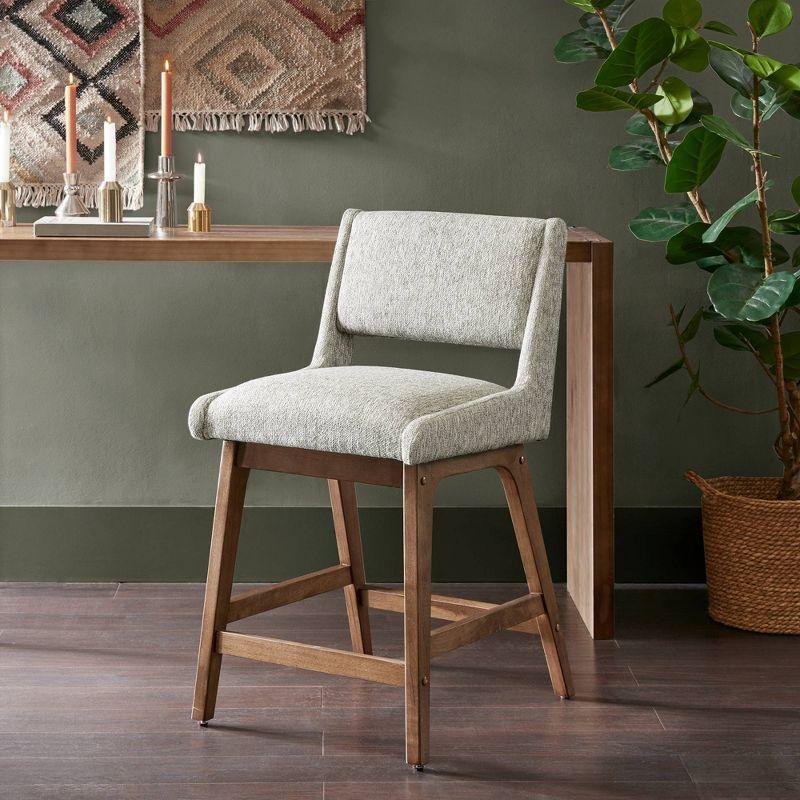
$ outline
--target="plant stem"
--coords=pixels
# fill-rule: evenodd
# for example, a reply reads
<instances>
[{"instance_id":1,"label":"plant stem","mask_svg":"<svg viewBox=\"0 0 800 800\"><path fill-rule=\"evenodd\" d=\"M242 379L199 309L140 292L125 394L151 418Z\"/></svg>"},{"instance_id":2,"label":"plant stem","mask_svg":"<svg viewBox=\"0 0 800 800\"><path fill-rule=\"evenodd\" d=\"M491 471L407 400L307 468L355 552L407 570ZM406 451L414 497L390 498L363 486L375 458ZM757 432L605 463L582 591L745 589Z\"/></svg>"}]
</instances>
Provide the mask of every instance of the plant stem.
<instances>
[{"instance_id":1,"label":"plant stem","mask_svg":"<svg viewBox=\"0 0 800 800\"><path fill-rule=\"evenodd\" d=\"M675 333L684 368L689 375L693 382L697 382L697 390L700 395L713 404L723 409L737 413L748 415L764 415L774 413L777 409L776 407L760 410L745 409L729 404L714 397L707 392L700 384L698 378L698 371L691 365L685 345L681 338L679 321L672 305L670 304L669 309L671 320Z\"/></svg>"},{"instance_id":2,"label":"plant stem","mask_svg":"<svg viewBox=\"0 0 800 800\"><path fill-rule=\"evenodd\" d=\"M775 356L775 384L778 406L779 434L777 451L784 468L783 481L779 497L785 499L800 496L800 486L795 485L800 468L796 447L797 443L797 435L792 430L784 369L784 358L779 317L776 313L769 319L769 329ZM762 118L759 100L761 88L761 79L754 73L753 78L752 118L753 142L752 160L758 199L757 204L762 234L763 264L764 277L769 277L774 271L774 266L766 196L765 179L760 151L760 138ZM759 38L752 26L748 23L751 35L753 53L759 53Z\"/></svg>"},{"instance_id":3,"label":"plant stem","mask_svg":"<svg viewBox=\"0 0 800 800\"><path fill-rule=\"evenodd\" d=\"M672 158L672 149L660 124L650 109L642 109L640 113L645 117L654 136L662 159L667 166ZM710 214L698 190L687 192L687 196L703 222L710 224L711 220ZM596 9L596 13L601 22L609 44L614 51L617 47L617 40L613 29L603 9ZM629 86L632 92L639 93L638 81L634 80ZM657 81L664 69L668 60L664 60L654 81Z\"/></svg>"}]
</instances>

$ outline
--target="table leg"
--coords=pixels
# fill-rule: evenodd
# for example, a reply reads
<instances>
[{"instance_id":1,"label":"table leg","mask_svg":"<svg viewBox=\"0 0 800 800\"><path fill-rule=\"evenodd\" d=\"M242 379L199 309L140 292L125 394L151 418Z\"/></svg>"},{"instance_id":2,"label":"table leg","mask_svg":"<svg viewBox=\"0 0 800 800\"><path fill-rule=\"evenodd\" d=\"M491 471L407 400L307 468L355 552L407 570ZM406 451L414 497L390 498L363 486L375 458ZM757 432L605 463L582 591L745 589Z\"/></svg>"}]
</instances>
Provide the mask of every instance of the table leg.
<instances>
[{"instance_id":1,"label":"table leg","mask_svg":"<svg viewBox=\"0 0 800 800\"><path fill-rule=\"evenodd\" d=\"M613 365L613 243L604 240L591 242L591 263L568 263L566 277L567 351L567 589L591 635L597 639L613 638L614 632Z\"/></svg>"}]
</instances>

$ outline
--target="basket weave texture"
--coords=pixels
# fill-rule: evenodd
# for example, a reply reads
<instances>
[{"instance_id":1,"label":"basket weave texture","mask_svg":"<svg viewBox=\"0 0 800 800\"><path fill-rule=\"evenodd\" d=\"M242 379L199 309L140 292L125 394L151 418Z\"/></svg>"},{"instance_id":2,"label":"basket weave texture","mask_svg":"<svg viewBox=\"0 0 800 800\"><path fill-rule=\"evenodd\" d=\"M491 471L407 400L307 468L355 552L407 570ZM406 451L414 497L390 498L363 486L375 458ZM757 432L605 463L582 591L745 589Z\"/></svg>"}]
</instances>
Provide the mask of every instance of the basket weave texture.
<instances>
[{"instance_id":1,"label":"basket weave texture","mask_svg":"<svg viewBox=\"0 0 800 800\"><path fill-rule=\"evenodd\" d=\"M800 501L776 500L781 481L776 478L724 477L705 479L690 471L685 477L701 489L704 545L709 599L709 615L717 621L735 627L759 632L800 634Z\"/></svg>"}]
</instances>

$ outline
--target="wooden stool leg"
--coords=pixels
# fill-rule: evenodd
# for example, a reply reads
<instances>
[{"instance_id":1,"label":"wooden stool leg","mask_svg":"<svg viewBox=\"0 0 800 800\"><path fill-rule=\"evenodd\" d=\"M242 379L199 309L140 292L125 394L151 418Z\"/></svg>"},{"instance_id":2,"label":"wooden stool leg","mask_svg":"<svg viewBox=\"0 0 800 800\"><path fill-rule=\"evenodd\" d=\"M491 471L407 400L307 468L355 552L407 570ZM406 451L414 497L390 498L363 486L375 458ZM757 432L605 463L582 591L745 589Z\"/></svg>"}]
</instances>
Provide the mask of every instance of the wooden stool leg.
<instances>
[{"instance_id":1,"label":"wooden stool leg","mask_svg":"<svg viewBox=\"0 0 800 800\"><path fill-rule=\"evenodd\" d=\"M340 563L350 567L352 583L344 588L353 651L357 653L372 654L371 636L367 606L360 602L359 590L366 584L355 484L351 482L329 479L328 482L338 551Z\"/></svg>"},{"instance_id":2,"label":"wooden stool leg","mask_svg":"<svg viewBox=\"0 0 800 800\"><path fill-rule=\"evenodd\" d=\"M423 467L405 466L403 481L404 505L404 596L406 737L406 761L419 769L427 762L429 751L430 636L431 624L431 555L434 482Z\"/></svg>"},{"instance_id":3,"label":"wooden stool leg","mask_svg":"<svg viewBox=\"0 0 800 800\"><path fill-rule=\"evenodd\" d=\"M536 618L554 692L564 698L572 696L574 692L565 643L560 628L557 603L553 587L529 470L523 448L519 447L509 467L497 469L502 480L530 593L541 593L546 613Z\"/></svg>"},{"instance_id":4,"label":"wooden stool leg","mask_svg":"<svg viewBox=\"0 0 800 800\"><path fill-rule=\"evenodd\" d=\"M216 632L226 629L234 572L237 547L249 470L235 465L238 443L225 441L223 445L219 475L204 604L192 717L202 723L214 717L221 662L221 655L215 651Z\"/></svg>"}]
</instances>

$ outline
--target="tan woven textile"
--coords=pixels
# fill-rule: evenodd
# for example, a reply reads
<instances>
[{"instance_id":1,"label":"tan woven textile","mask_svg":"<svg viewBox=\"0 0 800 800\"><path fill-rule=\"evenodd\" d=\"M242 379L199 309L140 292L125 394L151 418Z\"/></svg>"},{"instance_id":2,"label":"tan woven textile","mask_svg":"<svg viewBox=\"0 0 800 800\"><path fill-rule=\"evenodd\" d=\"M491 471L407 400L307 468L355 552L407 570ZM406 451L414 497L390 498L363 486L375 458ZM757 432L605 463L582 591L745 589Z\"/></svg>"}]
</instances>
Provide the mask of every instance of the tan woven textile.
<instances>
[{"instance_id":1,"label":"tan woven textile","mask_svg":"<svg viewBox=\"0 0 800 800\"><path fill-rule=\"evenodd\" d=\"M263 130L271 132L333 129L348 133L363 131L366 119L364 0L232 0L224 3L213 0L145 0L147 69L145 85L146 129L158 130L160 113L160 71L166 57L173 66L173 123L175 130Z\"/></svg>"},{"instance_id":2,"label":"tan woven textile","mask_svg":"<svg viewBox=\"0 0 800 800\"><path fill-rule=\"evenodd\" d=\"M0 100L0 110L5 109L13 116L11 178L18 187L17 204L28 206L56 205L62 197L65 162L64 86L70 72L77 78L77 146L82 198L90 207L96 205L96 187L103 179L103 122L108 115L117 123L118 180L123 186L125 208L142 207L143 139L142 64L142 0L21 0L0 2Z\"/></svg>"}]
</instances>

